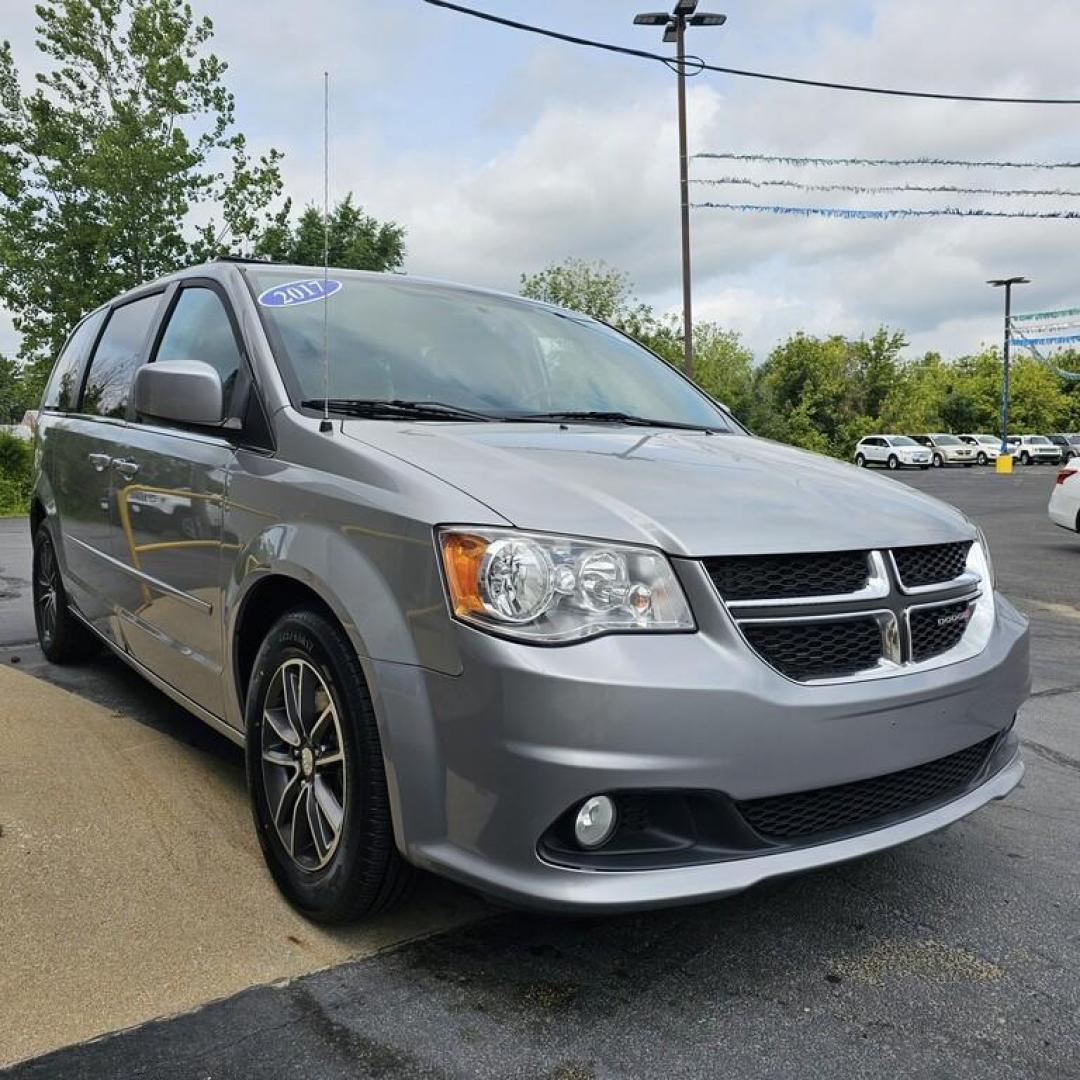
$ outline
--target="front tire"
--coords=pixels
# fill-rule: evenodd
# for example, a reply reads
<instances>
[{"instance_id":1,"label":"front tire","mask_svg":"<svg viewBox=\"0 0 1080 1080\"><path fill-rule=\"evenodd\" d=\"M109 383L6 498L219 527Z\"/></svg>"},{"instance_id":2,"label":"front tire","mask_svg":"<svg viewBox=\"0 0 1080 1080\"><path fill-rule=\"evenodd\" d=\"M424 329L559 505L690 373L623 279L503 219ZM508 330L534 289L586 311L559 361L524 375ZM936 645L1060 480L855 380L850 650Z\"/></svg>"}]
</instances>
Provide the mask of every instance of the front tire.
<instances>
[{"instance_id":1,"label":"front tire","mask_svg":"<svg viewBox=\"0 0 1080 1080\"><path fill-rule=\"evenodd\" d=\"M1025 452L1020 455L1020 461L1021 465L1026 466L1031 466L1031 460L1030 455Z\"/></svg>"},{"instance_id":2,"label":"front tire","mask_svg":"<svg viewBox=\"0 0 1080 1080\"><path fill-rule=\"evenodd\" d=\"M896 471L899 467L899 461L896 455L889 455L887 462L887 468L891 471Z\"/></svg>"},{"instance_id":3,"label":"front tire","mask_svg":"<svg viewBox=\"0 0 1080 1080\"><path fill-rule=\"evenodd\" d=\"M346 923L384 910L403 898L415 874L396 849L376 717L360 663L347 637L337 625L315 611L300 609L285 614L272 626L255 658L246 705L246 759L249 790L258 838L270 872L286 898L308 918L323 923Z\"/></svg>"},{"instance_id":4,"label":"front tire","mask_svg":"<svg viewBox=\"0 0 1080 1080\"><path fill-rule=\"evenodd\" d=\"M932 459L932 463L934 468L943 468L945 463L942 455L935 453Z\"/></svg>"},{"instance_id":5,"label":"front tire","mask_svg":"<svg viewBox=\"0 0 1080 1080\"><path fill-rule=\"evenodd\" d=\"M97 651L98 643L93 634L70 610L53 540L46 524L42 522L34 535L32 567L32 596L36 630L40 647L47 660L58 665L74 663L89 658Z\"/></svg>"},{"instance_id":6,"label":"front tire","mask_svg":"<svg viewBox=\"0 0 1080 1080\"><path fill-rule=\"evenodd\" d=\"M981 466L986 466L988 463L988 457L986 453L980 451L977 456L977 464Z\"/></svg>"}]
</instances>

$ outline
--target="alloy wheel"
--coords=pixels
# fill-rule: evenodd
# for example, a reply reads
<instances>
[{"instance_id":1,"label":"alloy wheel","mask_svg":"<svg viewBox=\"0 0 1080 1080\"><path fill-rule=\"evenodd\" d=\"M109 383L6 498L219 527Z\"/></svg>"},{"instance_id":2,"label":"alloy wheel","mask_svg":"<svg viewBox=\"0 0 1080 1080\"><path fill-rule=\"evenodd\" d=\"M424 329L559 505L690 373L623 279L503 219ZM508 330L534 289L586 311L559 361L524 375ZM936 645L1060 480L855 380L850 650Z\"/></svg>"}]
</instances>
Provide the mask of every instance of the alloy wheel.
<instances>
[{"instance_id":1,"label":"alloy wheel","mask_svg":"<svg viewBox=\"0 0 1080 1080\"><path fill-rule=\"evenodd\" d=\"M39 630L42 644L46 649L52 644L56 634L60 589L58 565L54 548L50 540L45 540L38 548L36 570L34 580L34 601L37 612Z\"/></svg>"},{"instance_id":2,"label":"alloy wheel","mask_svg":"<svg viewBox=\"0 0 1080 1080\"><path fill-rule=\"evenodd\" d=\"M263 705L263 722L261 726L261 754L264 790L268 808L282 846L297 866L306 871L317 871L329 863L340 843L345 814L347 791L342 725L332 696L321 674L306 660L295 658L284 661L270 681Z\"/></svg>"}]
</instances>

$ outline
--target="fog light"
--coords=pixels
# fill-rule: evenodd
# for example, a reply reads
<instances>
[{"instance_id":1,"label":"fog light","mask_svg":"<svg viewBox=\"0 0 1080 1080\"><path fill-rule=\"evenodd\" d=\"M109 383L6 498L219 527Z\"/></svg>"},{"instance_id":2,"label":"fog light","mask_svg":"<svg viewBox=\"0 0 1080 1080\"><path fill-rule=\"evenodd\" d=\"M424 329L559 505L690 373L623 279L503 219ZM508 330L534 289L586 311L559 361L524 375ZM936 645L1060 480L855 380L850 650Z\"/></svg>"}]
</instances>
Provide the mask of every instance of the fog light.
<instances>
[{"instance_id":1,"label":"fog light","mask_svg":"<svg viewBox=\"0 0 1080 1080\"><path fill-rule=\"evenodd\" d=\"M589 849L600 847L610 838L616 823L616 812L613 800L604 794L590 798L583 803L577 814L574 827L575 839L581 847Z\"/></svg>"}]
</instances>

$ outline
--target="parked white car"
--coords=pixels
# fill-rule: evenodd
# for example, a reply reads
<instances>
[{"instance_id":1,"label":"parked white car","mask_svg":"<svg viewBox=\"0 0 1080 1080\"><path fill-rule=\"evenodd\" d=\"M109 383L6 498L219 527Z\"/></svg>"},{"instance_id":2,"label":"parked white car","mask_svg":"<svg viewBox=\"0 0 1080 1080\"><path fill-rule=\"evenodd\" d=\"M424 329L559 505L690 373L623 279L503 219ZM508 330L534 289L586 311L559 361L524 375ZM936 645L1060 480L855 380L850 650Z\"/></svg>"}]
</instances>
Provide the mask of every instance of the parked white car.
<instances>
[{"instance_id":1,"label":"parked white car","mask_svg":"<svg viewBox=\"0 0 1080 1080\"><path fill-rule=\"evenodd\" d=\"M1069 464L1062 468L1058 473L1055 485L1052 490L1048 508L1049 516L1055 524L1072 531L1080 532L1080 464Z\"/></svg>"},{"instance_id":2,"label":"parked white car","mask_svg":"<svg viewBox=\"0 0 1080 1080\"><path fill-rule=\"evenodd\" d=\"M1046 435L1026 435L1009 436L1009 441L1014 458L1023 465L1042 464L1058 464L1061 460L1061 452L1059 447L1053 444Z\"/></svg>"},{"instance_id":3,"label":"parked white car","mask_svg":"<svg viewBox=\"0 0 1080 1080\"><path fill-rule=\"evenodd\" d=\"M929 450L931 457L931 463L936 469L953 464L959 464L970 467L976 463L976 453L974 448L962 441L958 436L942 433L925 433L921 434L913 434L911 438Z\"/></svg>"},{"instance_id":4,"label":"parked white car","mask_svg":"<svg viewBox=\"0 0 1080 1080\"><path fill-rule=\"evenodd\" d=\"M999 456L1001 441L1000 436L984 433L965 433L958 436L961 441L975 449L976 465L986 465L991 462L995 462Z\"/></svg>"},{"instance_id":5,"label":"parked white car","mask_svg":"<svg viewBox=\"0 0 1080 1080\"><path fill-rule=\"evenodd\" d=\"M860 440L855 449L854 460L857 466L882 465L893 471L902 467L912 467L929 468L931 463L930 452L905 435L869 435Z\"/></svg>"}]
</instances>

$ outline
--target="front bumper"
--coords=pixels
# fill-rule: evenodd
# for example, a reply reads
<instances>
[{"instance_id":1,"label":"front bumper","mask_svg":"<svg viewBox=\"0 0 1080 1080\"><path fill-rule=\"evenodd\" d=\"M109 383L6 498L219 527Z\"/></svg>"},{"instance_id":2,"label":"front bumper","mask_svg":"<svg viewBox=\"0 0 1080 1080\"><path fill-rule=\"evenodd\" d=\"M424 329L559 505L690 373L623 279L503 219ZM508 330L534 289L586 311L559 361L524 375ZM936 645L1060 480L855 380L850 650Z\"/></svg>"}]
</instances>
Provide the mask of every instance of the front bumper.
<instances>
[{"instance_id":1,"label":"front bumper","mask_svg":"<svg viewBox=\"0 0 1080 1080\"><path fill-rule=\"evenodd\" d=\"M721 791L736 801L831 786L904 770L954 753L1008 729L1029 688L1027 623L1000 597L994 631L983 654L947 667L880 680L813 687L789 682L748 652L696 562L678 567L700 624L696 634L610 636L570 647L545 649L510 643L456 625L464 671L457 678L403 665L371 664L400 848L414 863L519 904L566 911L604 911L689 902L736 892L764 879L855 858L939 829L1011 790L1023 775L1014 733L1005 734L988 775L958 798L913 817L826 843L696 865L644 870L595 870L555 865L538 854L538 840L559 816L588 796L606 791Z\"/></svg>"}]
</instances>

